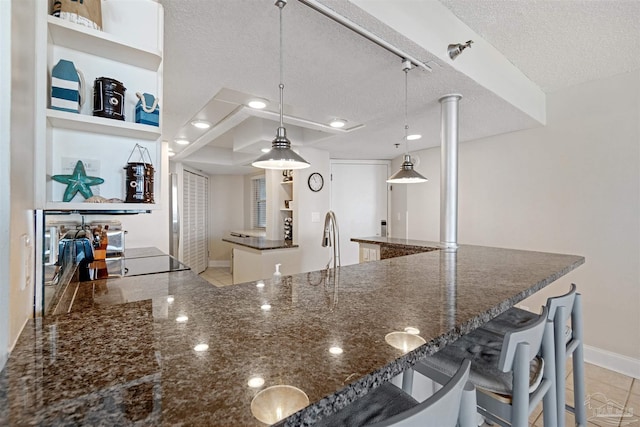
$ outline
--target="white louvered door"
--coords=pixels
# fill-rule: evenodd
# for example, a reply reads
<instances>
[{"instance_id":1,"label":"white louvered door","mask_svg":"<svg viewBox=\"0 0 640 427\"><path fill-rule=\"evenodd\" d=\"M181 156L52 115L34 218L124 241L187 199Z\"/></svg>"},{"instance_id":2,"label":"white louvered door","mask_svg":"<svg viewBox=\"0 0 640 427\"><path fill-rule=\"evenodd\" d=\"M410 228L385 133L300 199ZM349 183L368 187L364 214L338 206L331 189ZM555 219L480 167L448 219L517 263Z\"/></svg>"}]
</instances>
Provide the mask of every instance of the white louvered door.
<instances>
[{"instance_id":1,"label":"white louvered door","mask_svg":"<svg viewBox=\"0 0 640 427\"><path fill-rule=\"evenodd\" d=\"M207 217L208 195L208 178L188 171L184 169L183 174L183 233L182 240L183 244L182 261L192 269L195 273L200 273L206 269L208 265Z\"/></svg>"}]
</instances>

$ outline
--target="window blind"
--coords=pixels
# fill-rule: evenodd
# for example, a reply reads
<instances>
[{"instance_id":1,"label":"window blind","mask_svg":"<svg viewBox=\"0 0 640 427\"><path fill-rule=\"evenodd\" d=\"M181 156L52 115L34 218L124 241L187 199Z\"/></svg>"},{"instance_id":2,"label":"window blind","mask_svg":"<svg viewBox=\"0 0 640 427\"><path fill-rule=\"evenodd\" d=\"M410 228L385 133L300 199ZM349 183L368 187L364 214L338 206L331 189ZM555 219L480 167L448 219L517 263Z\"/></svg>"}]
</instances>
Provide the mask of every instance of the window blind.
<instances>
[{"instance_id":1,"label":"window blind","mask_svg":"<svg viewBox=\"0 0 640 427\"><path fill-rule=\"evenodd\" d=\"M253 228L266 228L266 182L264 176L252 178L252 183L253 189L252 193L253 215L252 213Z\"/></svg>"}]
</instances>

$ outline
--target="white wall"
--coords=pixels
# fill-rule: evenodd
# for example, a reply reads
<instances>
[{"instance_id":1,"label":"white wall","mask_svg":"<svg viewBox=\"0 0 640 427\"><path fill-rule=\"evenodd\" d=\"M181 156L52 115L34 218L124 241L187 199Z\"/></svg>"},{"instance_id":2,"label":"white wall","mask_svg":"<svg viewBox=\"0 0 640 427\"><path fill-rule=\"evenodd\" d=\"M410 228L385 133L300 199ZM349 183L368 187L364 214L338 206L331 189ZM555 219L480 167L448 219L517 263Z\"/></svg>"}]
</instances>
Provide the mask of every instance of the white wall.
<instances>
[{"instance_id":1,"label":"white wall","mask_svg":"<svg viewBox=\"0 0 640 427\"><path fill-rule=\"evenodd\" d=\"M328 152L311 148L301 148L299 154L312 165L308 168L295 171L294 192L295 215L293 220L298 224L294 226L294 232L297 232L297 240L294 236L301 249L300 272L314 271L324 268L330 256L332 248L321 246L325 213L330 209L330 190L331 186L330 175L330 161ZM324 188L318 192L311 191L308 186L308 177L315 172L322 174L325 180ZM313 222L311 216L315 213L319 214L319 222Z\"/></svg>"},{"instance_id":2,"label":"white wall","mask_svg":"<svg viewBox=\"0 0 640 427\"><path fill-rule=\"evenodd\" d=\"M579 85L548 95L548 126L461 144L459 158L459 243L484 245L584 255L587 263L529 299L526 304L534 309L544 304L547 297L567 291L570 282L575 282L584 296L585 338L591 357L602 350L614 353L609 360L620 365L634 366L636 377L640 375L640 86L640 70ZM409 214L409 233L412 238L439 241L439 148L419 152L421 163L417 169L430 179L429 183L408 187L406 203ZM394 212L405 209L401 203L392 208Z\"/></svg>"},{"instance_id":3,"label":"white wall","mask_svg":"<svg viewBox=\"0 0 640 427\"><path fill-rule=\"evenodd\" d=\"M339 227L340 235L340 262L343 266L357 264L360 258L359 250L360 244L351 241L352 238L361 237L380 236L382 220L388 220L389 214L389 186L386 182L390 174L389 161L381 160L331 160L331 210L335 213Z\"/></svg>"},{"instance_id":4,"label":"white wall","mask_svg":"<svg viewBox=\"0 0 640 427\"><path fill-rule=\"evenodd\" d=\"M0 8L0 91L3 95L0 98L0 143L0 235L8 236L10 229L10 129L10 114L6 114L11 108L11 3L5 3ZM10 255L9 239L0 239L0 369L1 371L8 357L10 342L10 318L9 305L10 283L9 277Z\"/></svg>"},{"instance_id":5,"label":"white wall","mask_svg":"<svg viewBox=\"0 0 640 427\"><path fill-rule=\"evenodd\" d=\"M222 238L228 236L231 230L241 230L245 228L244 176L240 175L213 175L209 177L209 198L210 202L209 217L209 260L215 264L229 263L231 255L231 245L222 241Z\"/></svg>"},{"instance_id":6,"label":"white wall","mask_svg":"<svg viewBox=\"0 0 640 427\"><path fill-rule=\"evenodd\" d=\"M10 108L7 108L7 100L2 101L3 130L2 134L3 140L7 133L7 114L10 121L10 162L4 157L2 168L6 174L5 166L10 166L10 193L9 266L8 270L3 268L1 274L8 274L8 299L11 303L8 309L8 346L12 348L27 320L33 315L33 285L29 286L25 280L27 274L33 282L34 264L34 257L23 258L23 238L27 237L33 244L34 238L33 208L34 204L34 170L33 163L34 155L35 127L34 116L36 97L35 72L36 68L35 49L35 11L36 3L15 0L10 3L11 24L10 29L5 29L6 18L4 15L2 25L3 50L2 60L6 59L6 44L11 43L10 55L11 83ZM6 75L2 75L3 97L5 96ZM6 349L3 345L0 349L0 363ZM7 32L11 30L11 38L6 40ZM6 284L1 289L6 295ZM2 8L10 6L3 3ZM6 64L3 73L7 71Z\"/></svg>"}]
</instances>

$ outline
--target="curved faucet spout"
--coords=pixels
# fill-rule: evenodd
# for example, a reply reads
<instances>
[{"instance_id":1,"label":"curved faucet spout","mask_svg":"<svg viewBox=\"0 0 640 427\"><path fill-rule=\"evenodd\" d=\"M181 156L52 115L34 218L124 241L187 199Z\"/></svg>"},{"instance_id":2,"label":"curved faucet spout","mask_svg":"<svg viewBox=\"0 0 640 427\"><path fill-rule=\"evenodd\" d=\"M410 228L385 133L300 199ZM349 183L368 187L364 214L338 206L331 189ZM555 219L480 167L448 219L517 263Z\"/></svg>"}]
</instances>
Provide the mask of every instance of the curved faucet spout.
<instances>
[{"instance_id":1,"label":"curved faucet spout","mask_svg":"<svg viewBox=\"0 0 640 427\"><path fill-rule=\"evenodd\" d=\"M327 269L331 264L332 259L333 261L333 268L341 266L340 265L339 231L336 217L334 211L328 211L325 216L323 237L322 240L322 246L325 247L329 246L333 247L333 255L328 264L327 265Z\"/></svg>"}]
</instances>

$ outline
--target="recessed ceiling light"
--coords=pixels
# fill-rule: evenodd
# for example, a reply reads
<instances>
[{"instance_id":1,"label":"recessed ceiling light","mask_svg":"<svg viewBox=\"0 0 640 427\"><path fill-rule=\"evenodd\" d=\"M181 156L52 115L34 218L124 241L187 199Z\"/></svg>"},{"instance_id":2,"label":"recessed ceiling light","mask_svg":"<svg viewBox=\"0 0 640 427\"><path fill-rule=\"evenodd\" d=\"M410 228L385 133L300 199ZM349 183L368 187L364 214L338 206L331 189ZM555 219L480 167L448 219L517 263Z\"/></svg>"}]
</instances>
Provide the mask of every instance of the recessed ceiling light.
<instances>
[{"instance_id":1,"label":"recessed ceiling light","mask_svg":"<svg viewBox=\"0 0 640 427\"><path fill-rule=\"evenodd\" d=\"M199 129L208 129L211 127L211 123L207 121L203 120L195 120L190 123L193 125L193 126Z\"/></svg>"},{"instance_id":2,"label":"recessed ceiling light","mask_svg":"<svg viewBox=\"0 0 640 427\"><path fill-rule=\"evenodd\" d=\"M417 140L422 138L422 135L420 134L409 134L411 135L407 135L406 139L409 140Z\"/></svg>"},{"instance_id":3,"label":"recessed ceiling light","mask_svg":"<svg viewBox=\"0 0 640 427\"><path fill-rule=\"evenodd\" d=\"M264 109L268 104L267 100L261 99L253 99L249 101L247 105L252 108L257 109Z\"/></svg>"},{"instance_id":4,"label":"recessed ceiling light","mask_svg":"<svg viewBox=\"0 0 640 427\"><path fill-rule=\"evenodd\" d=\"M187 322L188 318L187 316L183 315L179 316L176 319L177 322L182 323Z\"/></svg>"},{"instance_id":5,"label":"recessed ceiling light","mask_svg":"<svg viewBox=\"0 0 640 427\"><path fill-rule=\"evenodd\" d=\"M168 151L168 156L171 157L175 156L177 154L173 151Z\"/></svg>"},{"instance_id":6,"label":"recessed ceiling light","mask_svg":"<svg viewBox=\"0 0 640 427\"><path fill-rule=\"evenodd\" d=\"M270 148L263 148L262 147L261 152L266 153L270 151L272 149Z\"/></svg>"},{"instance_id":7,"label":"recessed ceiling light","mask_svg":"<svg viewBox=\"0 0 640 427\"><path fill-rule=\"evenodd\" d=\"M189 140L182 138L181 138L173 140L176 141L174 142L180 145L187 145L191 142Z\"/></svg>"},{"instance_id":8,"label":"recessed ceiling light","mask_svg":"<svg viewBox=\"0 0 640 427\"><path fill-rule=\"evenodd\" d=\"M346 124L346 120L342 119L334 119L328 124L332 127L335 128L341 128L345 126Z\"/></svg>"},{"instance_id":9,"label":"recessed ceiling light","mask_svg":"<svg viewBox=\"0 0 640 427\"><path fill-rule=\"evenodd\" d=\"M265 311L269 311L271 309L271 305L269 304L263 304L261 307L262 310Z\"/></svg>"}]
</instances>

